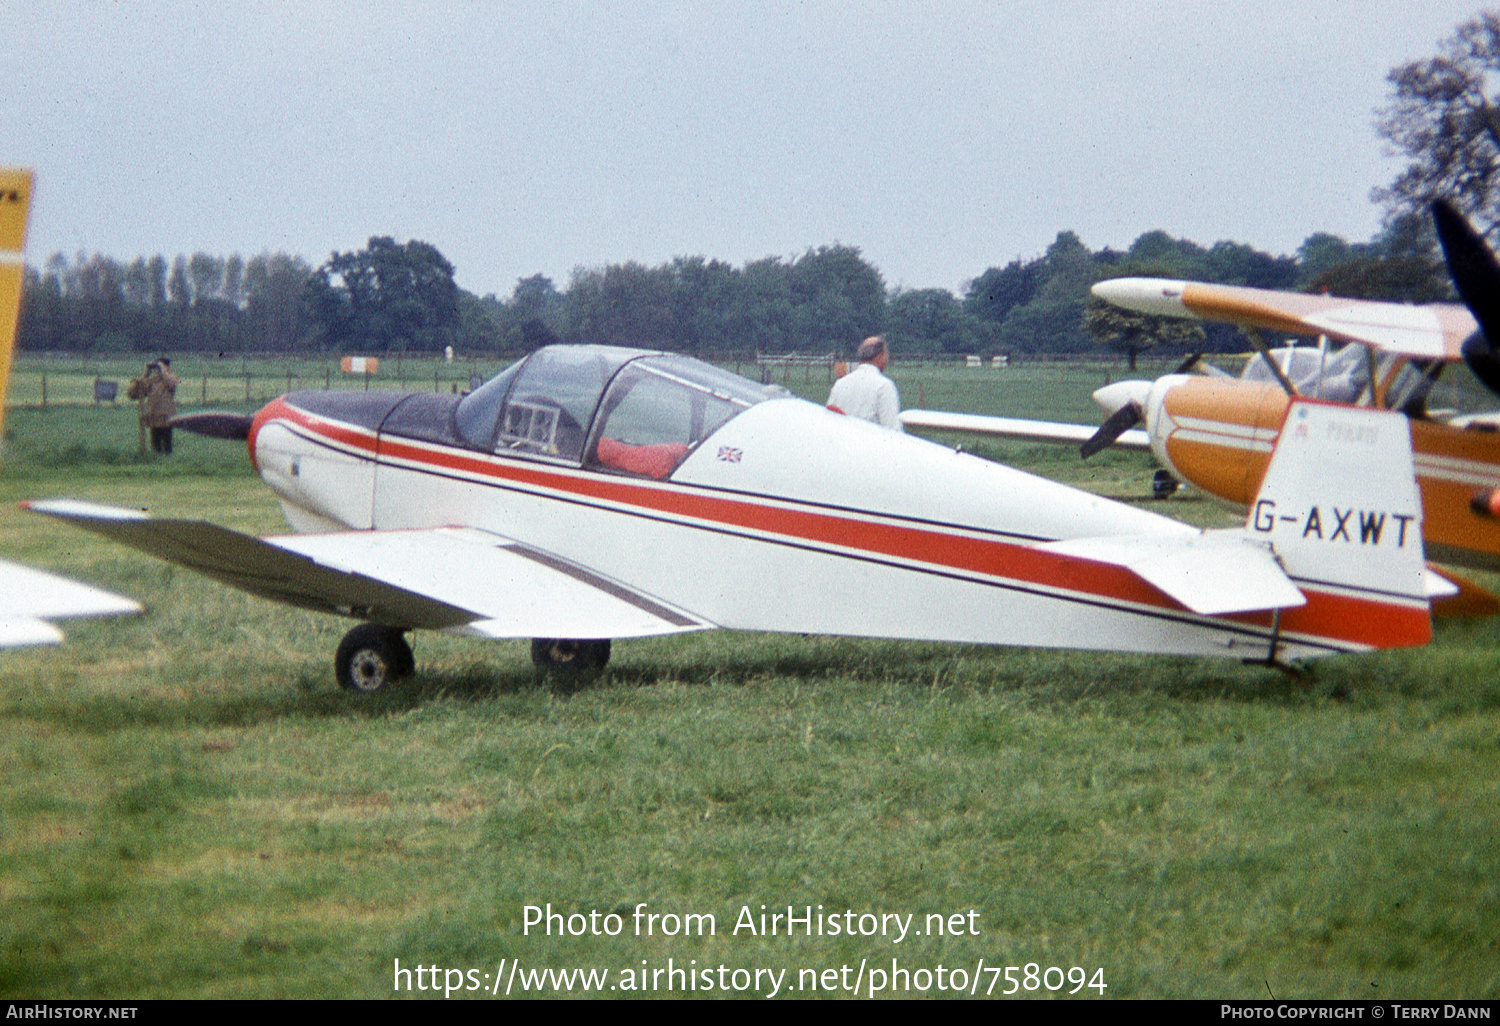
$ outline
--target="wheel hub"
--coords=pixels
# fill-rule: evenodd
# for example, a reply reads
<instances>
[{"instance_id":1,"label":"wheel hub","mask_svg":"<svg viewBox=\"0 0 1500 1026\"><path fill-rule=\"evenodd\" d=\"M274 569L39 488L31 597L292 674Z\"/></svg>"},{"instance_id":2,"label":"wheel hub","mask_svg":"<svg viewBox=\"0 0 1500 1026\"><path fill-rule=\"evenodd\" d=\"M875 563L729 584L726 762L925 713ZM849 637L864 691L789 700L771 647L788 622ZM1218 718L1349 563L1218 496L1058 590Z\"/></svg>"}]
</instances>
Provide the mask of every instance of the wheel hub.
<instances>
[{"instance_id":1,"label":"wheel hub","mask_svg":"<svg viewBox=\"0 0 1500 1026\"><path fill-rule=\"evenodd\" d=\"M387 682L388 668L384 659L376 651L365 649L356 653L350 663L351 678L357 690L366 691L378 690Z\"/></svg>"}]
</instances>

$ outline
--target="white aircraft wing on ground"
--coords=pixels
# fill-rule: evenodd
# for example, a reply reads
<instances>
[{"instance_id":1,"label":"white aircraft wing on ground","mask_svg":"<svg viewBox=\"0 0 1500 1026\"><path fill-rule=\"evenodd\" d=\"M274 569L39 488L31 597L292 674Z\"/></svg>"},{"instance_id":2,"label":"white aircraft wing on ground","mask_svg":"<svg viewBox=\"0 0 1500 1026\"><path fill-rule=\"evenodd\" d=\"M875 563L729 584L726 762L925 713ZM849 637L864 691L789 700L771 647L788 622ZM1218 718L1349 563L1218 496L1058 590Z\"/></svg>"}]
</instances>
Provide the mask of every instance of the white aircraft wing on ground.
<instances>
[{"instance_id":1,"label":"white aircraft wing on ground","mask_svg":"<svg viewBox=\"0 0 1500 1026\"><path fill-rule=\"evenodd\" d=\"M59 643L62 639L62 633L48 621L55 618L111 615L141 612L138 603L80 583L6 561L0 561L0 647Z\"/></svg>"},{"instance_id":2,"label":"white aircraft wing on ground","mask_svg":"<svg viewBox=\"0 0 1500 1026\"><path fill-rule=\"evenodd\" d=\"M318 611L357 616L415 628L446 630L493 638L576 637L640 637L711 628L714 624L567 560L475 527L380 531L354 531L256 538L201 521L149 517L136 511L67 500L28 502L27 509L56 517L265 598Z\"/></svg>"},{"instance_id":3,"label":"white aircraft wing on ground","mask_svg":"<svg viewBox=\"0 0 1500 1026\"><path fill-rule=\"evenodd\" d=\"M984 415L914 409L901 412L900 419L907 430L926 431L949 431L1027 441L1052 442L1083 445L1099 432L1098 426L1039 421ZM1123 433L1114 443L1117 447L1141 451L1150 451L1149 437L1144 430L1134 429Z\"/></svg>"}]
</instances>

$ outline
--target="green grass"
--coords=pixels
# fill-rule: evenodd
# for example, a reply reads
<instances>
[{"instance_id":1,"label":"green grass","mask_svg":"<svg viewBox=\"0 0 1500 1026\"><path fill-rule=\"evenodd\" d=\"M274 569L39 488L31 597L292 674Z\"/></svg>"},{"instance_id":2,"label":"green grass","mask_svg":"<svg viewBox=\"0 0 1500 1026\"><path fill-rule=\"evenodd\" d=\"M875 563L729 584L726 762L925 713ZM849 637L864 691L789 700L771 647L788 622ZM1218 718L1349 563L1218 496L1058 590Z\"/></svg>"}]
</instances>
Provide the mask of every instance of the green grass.
<instances>
[{"instance_id":1,"label":"green grass","mask_svg":"<svg viewBox=\"0 0 1500 1026\"><path fill-rule=\"evenodd\" d=\"M267 604L17 509L19 499L64 494L204 518L254 533L284 530L274 499L245 468L241 447L186 439L172 460L107 457L135 440L130 410L14 409L0 509L4 554L135 596L148 607L141 617L65 624L65 646L0 653L0 996L32 998L392 997L395 964L496 973L500 967L608 970L610 984L673 964L784 972L794 995L801 971L898 965L910 971L1005 965L1102 969L1106 997L1496 998L1500 984L1500 641L1493 621L1442 622L1429 648L1320 661L1307 681L1237 664L1184 659L723 632L619 643L605 679L569 697L534 686L526 645L418 635L418 677L397 692L357 700L334 687L330 656L348 622ZM732 930L743 907L911 914L975 914L978 935L762 937ZM1142 457L1111 453L1087 464L1048 448L998 446L989 452L1112 495L1142 496L1153 467ZM559 913L621 914L620 938L522 932L528 904ZM1030 397L1053 419L1077 419L1061 392L1098 386L1041 368L1000 413ZM631 909L714 915L714 936L634 936ZM988 389L958 370L898 379L909 406L918 382L930 405ZM1208 525L1233 521L1216 505L1183 495L1152 507ZM77 444L76 461L51 462Z\"/></svg>"}]
</instances>

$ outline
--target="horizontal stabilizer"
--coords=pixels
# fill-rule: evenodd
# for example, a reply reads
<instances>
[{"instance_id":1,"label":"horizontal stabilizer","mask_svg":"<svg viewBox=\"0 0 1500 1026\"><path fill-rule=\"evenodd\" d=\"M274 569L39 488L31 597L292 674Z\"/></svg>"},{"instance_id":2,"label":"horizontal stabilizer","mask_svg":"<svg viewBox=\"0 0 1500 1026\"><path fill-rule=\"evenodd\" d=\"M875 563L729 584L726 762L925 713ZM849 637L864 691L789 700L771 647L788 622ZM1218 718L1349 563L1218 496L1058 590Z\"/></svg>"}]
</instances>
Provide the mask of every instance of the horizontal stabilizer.
<instances>
[{"instance_id":1,"label":"horizontal stabilizer","mask_svg":"<svg viewBox=\"0 0 1500 1026\"><path fill-rule=\"evenodd\" d=\"M1089 441L1099 430L1097 426L1090 426L918 409L902 411L900 417L905 429L919 431L947 431L1013 439L1081 445ZM1131 450L1150 451L1149 437L1144 430L1126 430L1112 442L1114 446Z\"/></svg>"},{"instance_id":2,"label":"horizontal stabilizer","mask_svg":"<svg viewBox=\"0 0 1500 1026\"><path fill-rule=\"evenodd\" d=\"M1426 569L1426 590L1435 616L1450 618L1490 617L1500 614L1500 596L1447 568L1440 572L1430 565Z\"/></svg>"},{"instance_id":3,"label":"horizontal stabilizer","mask_svg":"<svg viewBox=\"0 0 1500 1026\"><path fill-rule=\"evenodd\" d=\"M63 500L27 503L30 510L54 516L264 598L400 627L456 630L491 637L615 638L656 635L713 627L708 622L557 557L488 532L471 528L344 532L256 538L200 521L151 518L133 511Z\"/></svg>"},{"instance_id":4,"label":"horizontal stabilizer","mask_svg":"<svg viewBox=\"0 0 1500 1026\"><path fill-rule=\"evenodd\" d=\"M1426 595L1431 602L1458 596L1462 590L1458 584L1450 580L1432 567L1428 565L1424 577Z\"/></svg>"},{"instance_id":5,"label":"horizontal stabilizer","mask_svg":"<svg viewBox=\"0 0 1500 1026\"><path fill-rule=\"evenodd\" d=\"M1281 568L1269 546L1248 537L1239 529L1183 536L1075 539L1038 546L1043 550L1125 567L1193 612L1204 615L1220 615L1304 606L1306 599Z\"/></svg>"}]
</instances>

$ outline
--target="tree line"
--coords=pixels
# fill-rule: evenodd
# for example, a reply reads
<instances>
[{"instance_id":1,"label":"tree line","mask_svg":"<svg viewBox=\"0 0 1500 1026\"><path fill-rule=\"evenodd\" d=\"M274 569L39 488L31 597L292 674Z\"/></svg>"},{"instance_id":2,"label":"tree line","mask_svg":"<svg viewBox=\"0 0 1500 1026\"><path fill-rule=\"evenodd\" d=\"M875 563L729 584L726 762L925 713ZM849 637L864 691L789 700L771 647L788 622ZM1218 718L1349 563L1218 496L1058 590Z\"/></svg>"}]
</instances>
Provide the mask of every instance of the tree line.
<instances>
[{"instance_id":1,"label":"tree line","mask_svg":"<svg viewBox=\"0 0 1500 1026\"><path fill-rule=\"evenodd\" d=\"M1326 289L1342 295L1422 301L1452 298L1430 229L1418 215L1402 215L1370 243L1351 243L1323 232L1309 236L1294 256L1274 256L1231 241L1206 247L1156 231L1144 233L1126 250L1091 250L1071 231L1062 231L1041 256L989 267L956 295L945 288L888 289L880 272L854 246L821 246L792 258L766 258L739 266L699 256L677 258L652 268L634 262L575 270L563 289L541 274L519 280L509 296L476 296L455 286L453 266L428 243L373 237L364 250L335 254L319 268L287 254L139 258L127 264L102 255L53 256L41 270L28 267L19 339L22 349L105 354L175 352L320 352L358 354L442 352L497 354L526 352L552 342L597 342L685 352L846 353L867 335L885 333L897 354L1087 353L1110 336L1089 313L1091 284L1115 276L1159 276L1279 289ZM1211 331L1200 347L1210 351L1240 346L1232 331Z\"/></svg>"}]
</instances>

